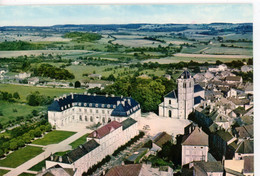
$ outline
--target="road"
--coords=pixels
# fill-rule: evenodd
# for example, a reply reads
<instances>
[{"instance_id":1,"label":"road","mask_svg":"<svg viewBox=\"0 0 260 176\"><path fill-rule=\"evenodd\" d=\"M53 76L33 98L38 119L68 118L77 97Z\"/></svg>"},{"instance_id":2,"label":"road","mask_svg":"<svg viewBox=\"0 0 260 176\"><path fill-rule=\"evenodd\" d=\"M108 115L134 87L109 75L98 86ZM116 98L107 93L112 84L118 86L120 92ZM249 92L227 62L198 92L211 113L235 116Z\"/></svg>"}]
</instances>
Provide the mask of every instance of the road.
<instances>
[{"instance_id":1,"label":"road","mask_svg":"<svg viewBox=\"0 0 260 176\"><path fill-rule=\"evenodd\" d=\"M57 144L52 144L45 146L44 147L44 152L31 159L19 166L10 170L9 168L5 168L11 171L4 175L7 176L16 176L24 172L32 173L36 173L28 170L29 169L36 164L50 156L50 154L52 154L60 151L64 151L71 150L71 146L69 144L89 132L89 131L90 130L85 128L78 132L73 135L72 136ZM44 146L40 146L42 147Z\"/></svg>"}]
</instances>

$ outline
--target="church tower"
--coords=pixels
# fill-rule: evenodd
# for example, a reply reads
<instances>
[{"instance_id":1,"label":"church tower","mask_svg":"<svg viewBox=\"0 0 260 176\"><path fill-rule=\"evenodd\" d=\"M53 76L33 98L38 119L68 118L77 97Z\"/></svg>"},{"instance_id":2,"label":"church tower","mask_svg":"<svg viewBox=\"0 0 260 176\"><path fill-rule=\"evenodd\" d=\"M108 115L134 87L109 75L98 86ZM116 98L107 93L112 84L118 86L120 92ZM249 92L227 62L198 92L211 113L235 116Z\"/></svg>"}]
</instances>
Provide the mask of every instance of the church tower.
<instances>
[{"instance_id":1,"label":"church tower","mask_svg":"<svg viewBox=\"0 0 260 176\"><path fill-rule=\"evenodd\" d=\"M188 119L188 115L192 112L192 109L194 105L194 79L190 73L190 72L186 70L178 77L177 81L178 87L178 113L179 119Z\"/></svg>"}]
</instances>

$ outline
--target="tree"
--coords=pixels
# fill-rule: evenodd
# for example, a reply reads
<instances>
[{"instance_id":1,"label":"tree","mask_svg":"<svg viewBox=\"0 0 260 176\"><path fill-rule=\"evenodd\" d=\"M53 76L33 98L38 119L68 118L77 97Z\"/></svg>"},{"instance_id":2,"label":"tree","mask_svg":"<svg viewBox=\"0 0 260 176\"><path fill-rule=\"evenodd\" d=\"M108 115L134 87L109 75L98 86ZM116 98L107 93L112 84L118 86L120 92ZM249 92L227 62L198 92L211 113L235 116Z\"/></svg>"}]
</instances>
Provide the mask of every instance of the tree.
<instances>
[{"instance_id":1,"label":"tree","mask_svg":"<svg viewBox=\"0 0 260 176\"><path fill-rule=\"evenodd\" d=\"M41 137L42 133L40 129L41 128L36 128L34 132L34 136L37 137Z\"/></svg>"},{"instance_id":2,"label":"tree","mask_svg":"<svg viewBox=\"0 0 260 176\"><path fill-rule=\"evenodd\" d=\"M81 83L78 81L76 81L74 87L75 85L75 88L81 87Z\"/></svg>"},{"instance_id":3,"label":"tree","mask_svg":"<svg viewBox=\"0 0 260 176\"><path fill-rule=\"evenodd\" d=\"M39 115L37 110L33 110L32 113L33 116L38 116Z\"/></svg>"},{"instance_id":4,"label":"tree","mask_svg":"<svg viewBox=\"0 0 260 176\"><path fill-rule=\"evenodd\" d=\"M48 132L50 132L52 128L53 127L49 124L48 123L45 127L45 131Z\"/></svg>"},{"instance_id":5,"label":"tree","mask_svg":"<svg viewBox=\"0 0 260 176\"><path fill-rule=\"evenodd\" d=\"M22 147L25 146L25 141L21 138L22 139L18 139L17 142L18 147Z\"/></svg>"},{"instance_id":6,"label":"tree","mask_svg":"<svg viewBox=\"0 0 260 176\"><path fill-rule=\"evenodd\" d=\"M73 83L70 82L69 85L71 88L73 85Z\"/></svg>"},{"instance_id":7,"label":"tree","mask_svg":"<svg viewBox=\"0 0 260 176\"><path fill-rule=\"evenodd\" d=\"M17 142L14 141L10 143L10 148L11 150L15 150L19 147L18 146Z\"/></svg>"},{"instance_id":8,"label":"tree","mask_svg":"<svg viewBox=\"0 0 260 176\"><path fill-rule=\"evenodd\" d=\"M0 158L4 156L4 152L1 148L0 151Z\"/></svg>"},{"instance_id":9,"label":"tree","mask_svg":"<svg viewBox=\"0 0 260 176\"><path fill-rule=\"evenodd\" d=\"M113 74L110 74L107 79L109 81L115 81L116 79Z\"/></svg>"},{"instance_id":10,"label":"tree","mask_svg":"<svg viewBox=\"0 0 260 176\"><path fill-rule=\"evenodd\" d=\"M13 95L14 98L16 99L20 99L19 93L18 92L14 92Z\"/></svg>"}]
</instances>

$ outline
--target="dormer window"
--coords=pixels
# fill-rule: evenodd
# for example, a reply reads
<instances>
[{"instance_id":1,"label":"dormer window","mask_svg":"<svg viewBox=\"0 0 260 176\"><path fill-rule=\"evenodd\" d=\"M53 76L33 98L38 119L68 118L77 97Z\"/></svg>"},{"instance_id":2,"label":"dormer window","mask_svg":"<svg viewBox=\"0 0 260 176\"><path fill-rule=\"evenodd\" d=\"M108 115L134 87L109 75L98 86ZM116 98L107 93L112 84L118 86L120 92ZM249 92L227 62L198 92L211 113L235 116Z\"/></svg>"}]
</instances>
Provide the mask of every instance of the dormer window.
<instances>
[{"instance_id":1,"label":"dormer window","mask_svg":"<svg viewBox=\"0 0 260 176\"><path fill-rule=\"evenodd\" d=\"M89 106L92 107L92 103L90 103Z\"/></svg>"},{"instance_id":2,"label":"dormer window","mask_svg":"<svg viewBox=\"0 0 260 176\"><path fill-rule=\"evenodd\" d=\"M84 106L87 106L87 103L84 103Z\"/></svg>"},{"instance_id":3,"label":"dormer window","mask_svg":"<svg viewBox=\"0 0 260 176\"><path fill-rule=\"evenodd\" d=\"M65 109L67 109L67 105L65 105Z\"/></svg>"},{"instance_id":4,"label":"dormer window","mask_svg":"<svg viewBox=\"0 0 260 176\"><path fill-rule=\"evenodd\" d=\"M68 107L70 107L70 104L68 104Z\"/></svg>"},{"instance_id":5,"label":"dormer window","mask_svg":"<svg viewBox=\"0 0 260 176\"><path fill-rule=\"evenodd\" d=\"M101 106L103 109L105 105L103 104Z\"/></svg>"},{"instance_id":6,"label":"dormer window","mask_svg":"<svg viewBox=\"0 0 260 176\"><path fill-rule=\"evenodd\" d=\"M63 110L63 107L61 107L61 110Z\"/></svg>"},{"instance_id":7,"label":"dormer window","mask_svg":"<svg viewBox=\"0 0 260 176\"><path fill-rule=\"evenodd\" d=\"M81 106L81 103L78 103L79 106Z\"/></svg>"},{"instance_id":8,"label":"dormer window","mask_svg":"<svg viewBox=\"0 0 260 176\"><path fill-rule=\"evenodd\" d=\"M98 107L98 104L96 104L95 107Z\"/></svg>"},{"instance_id":9,"label":"dormer window","mask_svg":"<svg viewBox=\"0 0 260 176\"><path fill-rule=\"evenodd\" d=\"M113 105L113 108L116 108L116 105Z\"/></svg>"},{"instance_id":10,"label":"dormer window","mask_svg":"<svg viewBox=\"0 0 260 176\"><path fill-rule=\"evenodd\" d=\"M107 108L110 108L110 104L109 105L108 103Z\"/></svg>"}]
</instances>

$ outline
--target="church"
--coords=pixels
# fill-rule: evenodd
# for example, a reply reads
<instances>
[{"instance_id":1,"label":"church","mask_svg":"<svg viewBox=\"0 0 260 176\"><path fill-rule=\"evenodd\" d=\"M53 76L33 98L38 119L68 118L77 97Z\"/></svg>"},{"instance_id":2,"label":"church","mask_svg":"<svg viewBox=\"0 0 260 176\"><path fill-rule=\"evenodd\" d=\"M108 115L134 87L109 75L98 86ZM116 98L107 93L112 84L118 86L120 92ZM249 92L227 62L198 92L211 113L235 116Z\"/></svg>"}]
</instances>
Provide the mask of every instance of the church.
<instances>
[{"instance_id":1,"label":"church","mask_svg":"<svg viewBox=\"0 0 260 176\"><path fill-rule=\"evenodd\" d=\"M188 119L188 115L192 112L193 108L203 100L204 100L205 96L205 91L199 84L195 84L194 79L190 72L186 69L177 79L177 86L178 86L177 90L174 90L170 92L166 95L164 97L164 102L162 102L159 106L159 116L166 117L168 117L178 119Z\"/></svg>"}]
</instances>

